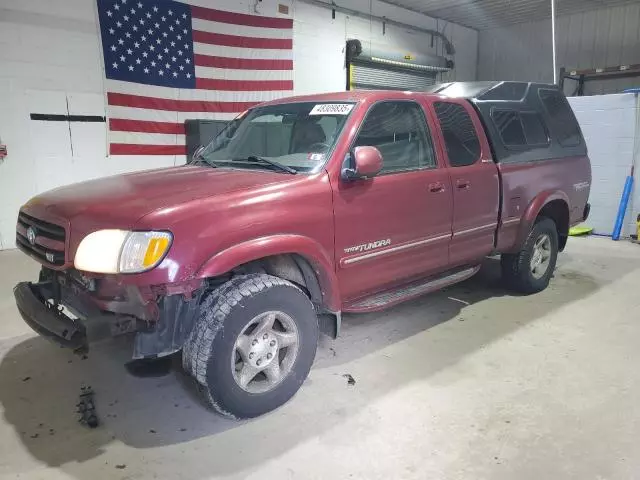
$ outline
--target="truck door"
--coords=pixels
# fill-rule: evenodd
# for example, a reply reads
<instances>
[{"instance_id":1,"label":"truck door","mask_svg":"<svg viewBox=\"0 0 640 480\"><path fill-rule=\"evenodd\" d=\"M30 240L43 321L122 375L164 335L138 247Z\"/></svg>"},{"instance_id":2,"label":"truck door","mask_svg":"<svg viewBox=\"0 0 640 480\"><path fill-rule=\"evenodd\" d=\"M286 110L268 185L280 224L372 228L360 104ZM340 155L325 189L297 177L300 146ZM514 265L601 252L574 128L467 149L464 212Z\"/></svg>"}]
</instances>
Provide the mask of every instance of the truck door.
<instances>
[{"instance_id":1,"label":"truck door","mask_svg":"<svg viewBox=\"0 0 640 480\"><path fill-rule=\"evenodd\" d=\"M466 100L434 101L434 107L444 142L444 148L450 172L453 194L453 231L450 247L450 262L452 266L475 261L490 253L494 247L494 237L498 221L499 207L499 180L497 167L492 159L489 147L480 122L472 106Z\"/></svg>"},{"instance_id":2,"label":"truck door","mask_svg":"<svg viewBox=\"0 0 640 480\"><path fill-rule=\"evenodd\" d=\"M399 100L378 102L370 107L351 146L376 146L383 156L383 168L379 175L371 179L351 181L340 180L334 187L335 243L336 247L337 273L344 299L350 300L405 282L413 277L422 276L447 266L452 214L452 195L448 173L444 163L438 163L431 134L434 125L429 126L422 106L414 101Z\"/></svg>"}]
</instances>

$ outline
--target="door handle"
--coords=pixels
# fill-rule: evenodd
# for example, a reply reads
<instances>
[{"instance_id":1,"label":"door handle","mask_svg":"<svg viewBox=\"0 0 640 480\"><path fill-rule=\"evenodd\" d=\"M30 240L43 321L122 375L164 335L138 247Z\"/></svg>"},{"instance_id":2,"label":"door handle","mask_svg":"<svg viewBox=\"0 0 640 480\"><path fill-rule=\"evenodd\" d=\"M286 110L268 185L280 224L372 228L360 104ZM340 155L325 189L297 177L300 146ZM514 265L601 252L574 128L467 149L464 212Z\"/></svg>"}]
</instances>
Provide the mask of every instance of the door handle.
<instances>
[{"instance_id":1,"label":"door handle","mask_svg":"<svg viewBox=\"0 0 640 480\"><path fill-rule=\"evenodd\" d=\"M456 181L456 187L459 189L466 189L470 188L470 181L460 179Z\"/></svg>"},{"instance_id":2,"label":"door handle","mask_svg":"<svg viewBox=\"0 0 640 480\"><path fill-rule=\"evenodd\" d=\"M429 184L429 191L435 193L445 192L445 187L443 183L437 182Z\"/></svg>"}]
</instances>

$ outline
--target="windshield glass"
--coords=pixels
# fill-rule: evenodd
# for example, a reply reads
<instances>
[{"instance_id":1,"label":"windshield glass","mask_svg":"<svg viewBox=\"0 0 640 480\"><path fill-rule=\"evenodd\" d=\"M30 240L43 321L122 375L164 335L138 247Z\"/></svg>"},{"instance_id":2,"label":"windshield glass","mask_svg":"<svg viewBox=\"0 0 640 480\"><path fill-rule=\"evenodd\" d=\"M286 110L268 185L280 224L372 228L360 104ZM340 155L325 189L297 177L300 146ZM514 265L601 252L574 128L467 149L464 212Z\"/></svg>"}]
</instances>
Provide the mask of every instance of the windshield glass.
<instances>
[{"instance_id":1,"label":"windshield glass","mask_svg":"<svg viewBox=\"0 0 640 480\"><path fill-rule=\"evenodd\" d=\"M313 172L322 167L333 148L345 123L354 107L355 103L332 103L303 102L280 104L254 108L230 122L199 155L206 163L215 166L230 166L242 168L270 168L274 167L265 161L257 161L256 157L271 160L299 172Z\"/></svg>"}]
</instances>

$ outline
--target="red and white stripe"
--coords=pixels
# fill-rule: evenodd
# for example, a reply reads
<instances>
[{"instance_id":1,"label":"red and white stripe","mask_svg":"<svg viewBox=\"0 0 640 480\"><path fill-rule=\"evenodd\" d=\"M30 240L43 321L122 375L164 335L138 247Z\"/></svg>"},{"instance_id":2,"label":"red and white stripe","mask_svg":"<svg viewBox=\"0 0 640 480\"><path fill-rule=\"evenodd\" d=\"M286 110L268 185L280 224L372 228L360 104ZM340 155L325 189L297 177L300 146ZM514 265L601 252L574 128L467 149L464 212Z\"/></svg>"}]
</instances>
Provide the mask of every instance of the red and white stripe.
<instances>
[{"instance_id":1,"label":"red and white stripe","mask_svg":"<svg viewBox=\"0 0 640 480\"><path fill-rule=\"evenodd\" d=\"M292 19L267 17L228 12L196 6L191 6L196 80L196 89L179 89L106 79L110 153L116 155L186 155L186 145L184 121L190 119L228 120L258 103L289 95L293 92Z\"/></svg>"}]
</instances>

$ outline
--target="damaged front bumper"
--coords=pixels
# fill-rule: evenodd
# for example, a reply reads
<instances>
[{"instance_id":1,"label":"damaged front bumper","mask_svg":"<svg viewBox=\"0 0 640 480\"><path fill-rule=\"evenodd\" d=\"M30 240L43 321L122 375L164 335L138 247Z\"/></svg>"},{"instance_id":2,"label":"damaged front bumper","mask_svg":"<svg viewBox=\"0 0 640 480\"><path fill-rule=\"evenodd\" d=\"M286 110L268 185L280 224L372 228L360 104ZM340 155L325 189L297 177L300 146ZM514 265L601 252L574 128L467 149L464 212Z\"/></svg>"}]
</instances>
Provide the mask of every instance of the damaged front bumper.
<instances>
[{"instance_id":1,"label":"damaged front bumper","mask_svg":"<svg viewBox=\"0 0 640 480\"><path fill-rule=\"evenodd\" d=\"M202 291L201 284L169 285L159 288L142 288L121 284L113 278L93 279L89 281L76 271L56 272L44 269L39 283L21 282L13 289L17 307L23 319L34 331L58 344L78 352L87 352L90 344L113 336L135 333L132 358L136 359L161 357L180 350L191 330L198 311Z\"/></svg>"},{"instance_id":2,"label":"damaged front bumper","mask_svg":"<svg viewBox=\"0 0 640 480\"><path fill-rule=\"evenodd\" d=\"M13 289L17 307L24 321L37 333L65 347L78 351L86 351L90 343L109 337L112 333L109 319L105 316L99 316L88 319L73 318L65 312L64 308L49 301L53 297L51 288L52 282L44 282L36 284L28 282L21 282Z\"/></svg>"}]
</instances>

